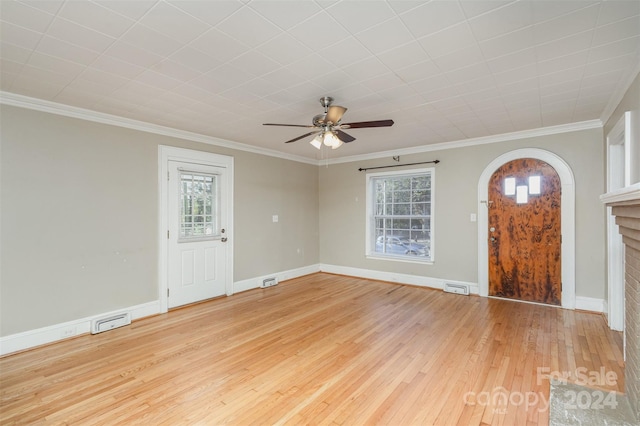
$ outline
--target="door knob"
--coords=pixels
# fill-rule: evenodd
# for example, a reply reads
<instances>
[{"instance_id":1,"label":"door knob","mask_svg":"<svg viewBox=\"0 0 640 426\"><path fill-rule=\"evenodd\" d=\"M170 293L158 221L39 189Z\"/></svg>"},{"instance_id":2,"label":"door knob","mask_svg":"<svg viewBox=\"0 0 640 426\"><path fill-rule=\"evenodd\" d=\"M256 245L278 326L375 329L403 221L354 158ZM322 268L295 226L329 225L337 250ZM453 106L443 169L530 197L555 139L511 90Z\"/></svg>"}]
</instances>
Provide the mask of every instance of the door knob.
<instances>
[{"instance_id":1,"label":"door knob","mask_svg":"<svg viewBox=\"0 0 640 426\"><path fill-rule=\"evenodd\" d=\"M221 240L223 242L227 242L227 237L222 237Z\"/></svg>"}]
</instances>

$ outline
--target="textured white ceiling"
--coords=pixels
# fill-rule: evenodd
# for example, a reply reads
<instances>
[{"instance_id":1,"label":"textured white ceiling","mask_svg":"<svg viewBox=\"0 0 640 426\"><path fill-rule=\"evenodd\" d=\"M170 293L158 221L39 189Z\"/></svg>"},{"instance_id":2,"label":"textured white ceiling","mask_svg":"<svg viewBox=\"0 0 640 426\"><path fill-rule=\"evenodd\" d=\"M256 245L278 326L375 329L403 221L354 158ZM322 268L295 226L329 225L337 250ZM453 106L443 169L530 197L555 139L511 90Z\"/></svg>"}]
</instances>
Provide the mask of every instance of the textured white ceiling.
<instances>
[{"instance_id":1,"label":"textured white ceiling","mask_svg":"<svg viewBox=\"0 0 640 426\"><path fill-rule=\"evenodd\" d=\"M587 1L410 0L366 1L299 0L125 1L0 0L0 87L2 91L106 113L309 158L352 156L598 119L608 113L640 65L640 0ZM394 127L348 130L357 140L331 152L320 153L307 143L310 137L288 145L283 142L307 132L303 129L261 126L265 122L310 124L313 116L323 111L318 99L326 95L335 97L335 104L348 107L344 122L394 119Z\"/></svg>"}]
</instances>

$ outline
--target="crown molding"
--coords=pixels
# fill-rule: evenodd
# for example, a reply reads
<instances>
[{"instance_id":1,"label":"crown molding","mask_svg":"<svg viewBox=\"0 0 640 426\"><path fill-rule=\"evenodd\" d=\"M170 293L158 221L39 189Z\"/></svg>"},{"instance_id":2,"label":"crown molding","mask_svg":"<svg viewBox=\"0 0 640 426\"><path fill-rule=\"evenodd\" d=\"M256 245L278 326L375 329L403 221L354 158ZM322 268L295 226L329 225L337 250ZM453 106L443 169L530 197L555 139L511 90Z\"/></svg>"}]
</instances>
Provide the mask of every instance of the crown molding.
<instances>
[{"instance_id":1,"label":"crown molding","mask_svg":"<svg viewBox=\"0 0 640 426\"><path fill-rule=\"evenodd\" d=\"M328 164L335 164L370 160L395 156L415 154L436 151L495 143L571 132L592 129L603 127L603 122L598 119L579 122L533 129L488 136L434 144L426 145L415 147L384 151L375 153L338 158L332 160L328 160Z\"/></svg>"},{"instance_id":2,"label":"crown molding","mask_svg":"<svg viewBox=\"0 0 640 426\"><path fill-rule=\"evenodd\" d=\"M8 92L0 91L0 104L28 109L110 125L196 142L242 151L315 165L319 164L317 160L288 154L273 150L255 147L250 145L163 126L81 108L29 97Z\"/></svg>"},{"instance_id":3,"label":"crown molding","mask_svg":"<svg viewBox=\"0 0 640 426\"><path fill-rule=\"evenodd\" d=\"M407 155L502 142L597 128L603 128L603 122L599 119L488 136L400 149L384 151L368 154L343 157L332 159L315 159L283 153L279 151L261 148L250 145L140 121L49 101L29 97L8 92L0 91L0 104L24 108L126 128L232 149L319 166L369 160L401 155Z\"/></svg>"}]
</instances>

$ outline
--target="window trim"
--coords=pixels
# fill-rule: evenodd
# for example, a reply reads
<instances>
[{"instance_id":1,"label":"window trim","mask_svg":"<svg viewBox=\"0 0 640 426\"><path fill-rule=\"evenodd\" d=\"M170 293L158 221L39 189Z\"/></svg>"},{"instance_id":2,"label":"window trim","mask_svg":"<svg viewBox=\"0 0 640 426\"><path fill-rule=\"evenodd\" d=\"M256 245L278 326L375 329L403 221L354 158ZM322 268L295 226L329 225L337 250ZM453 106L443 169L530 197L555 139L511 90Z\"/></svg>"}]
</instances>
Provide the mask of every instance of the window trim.
<instances>
[{"instance_id":1,"label":"window trim","mask_svg":"<svg viewBox=\"0 0 640 426\"><path fill-rule=\"evenodd\" d=\"M375 172L366 174L366 199L365 258L375 260L386 260L390 261L423 264L433 264L435 260L435 214L435 167L410 169L398 171ZM385 254L376 253L373 249L373 245L375 241L374 228L375 223L374 214L374 202L375 198L373 184L373 178L397 176L412 176L418 174L429 174L431 182L430 213L430 255L428 259L412 258L408 256Z\"/></svg>"}]
</instances>

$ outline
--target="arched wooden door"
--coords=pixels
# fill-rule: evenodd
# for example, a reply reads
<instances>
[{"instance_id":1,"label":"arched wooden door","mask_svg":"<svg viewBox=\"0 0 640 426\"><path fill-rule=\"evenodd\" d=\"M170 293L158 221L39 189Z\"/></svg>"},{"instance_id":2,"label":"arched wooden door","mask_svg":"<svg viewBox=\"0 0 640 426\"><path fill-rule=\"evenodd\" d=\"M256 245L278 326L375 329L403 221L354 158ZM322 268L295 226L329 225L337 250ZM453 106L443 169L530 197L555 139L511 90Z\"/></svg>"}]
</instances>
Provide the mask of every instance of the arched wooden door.
<instances>
[{"instance_id":1,"label":"arched wooden door","mask_svg":"<svg viewBox=\"0 0 640 426\"><path fill-rule=\"evenodd\" d=\"M489 259L489 295L494 296L555 305L561 305L561 183L557 172L546 162L529 157L508 162L495 171L490 180L488 190L489 200L488 229Z\"/></svg>"}]
</instances>

